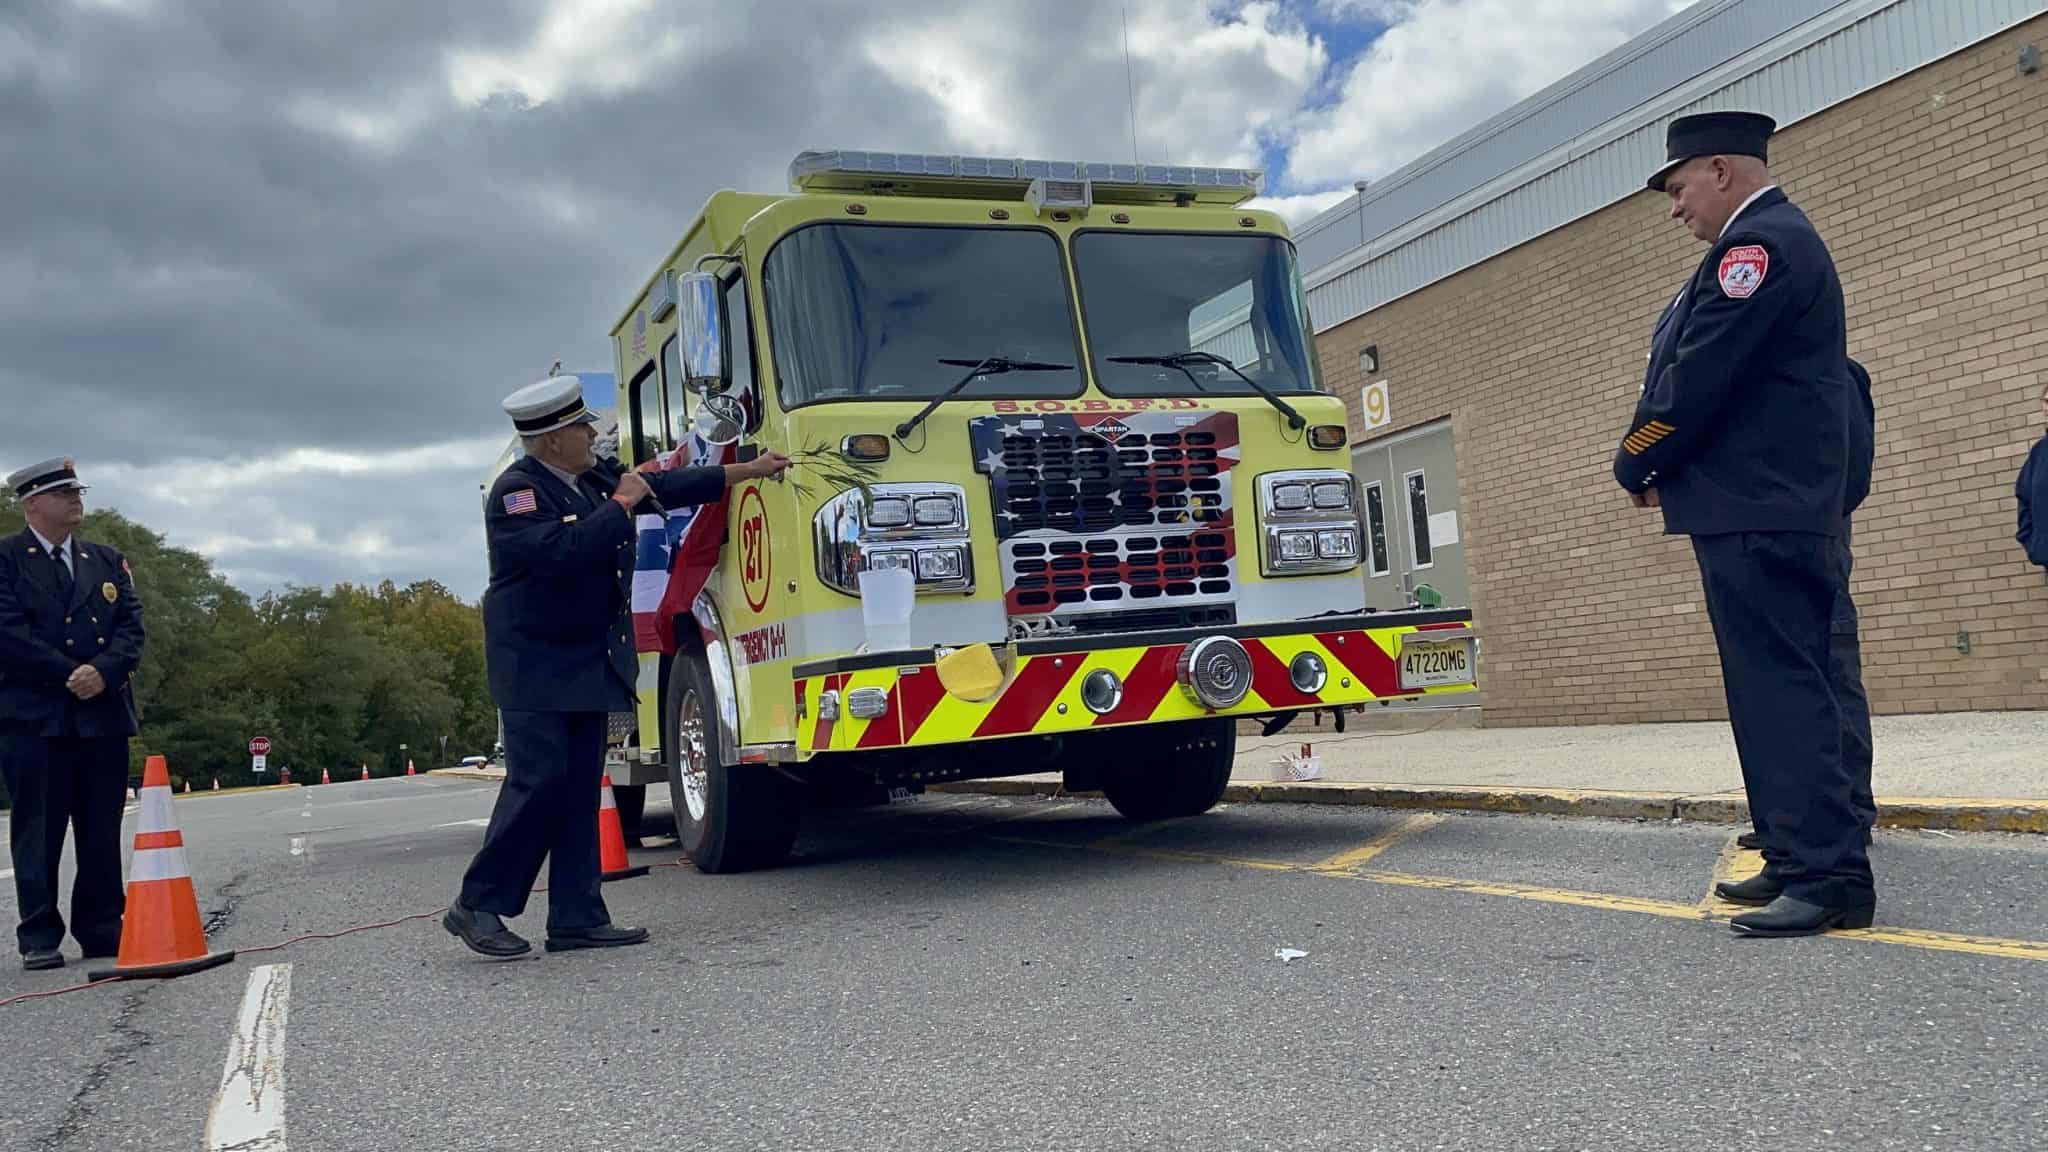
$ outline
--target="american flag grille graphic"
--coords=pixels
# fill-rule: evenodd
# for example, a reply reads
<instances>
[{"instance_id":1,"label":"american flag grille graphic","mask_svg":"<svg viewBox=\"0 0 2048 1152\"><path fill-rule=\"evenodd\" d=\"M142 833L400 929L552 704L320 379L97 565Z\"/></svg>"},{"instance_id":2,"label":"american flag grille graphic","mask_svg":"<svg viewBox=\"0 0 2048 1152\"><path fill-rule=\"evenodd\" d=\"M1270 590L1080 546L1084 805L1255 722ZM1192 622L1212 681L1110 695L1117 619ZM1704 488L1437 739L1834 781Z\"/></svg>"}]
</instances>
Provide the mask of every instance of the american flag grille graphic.
<instances>
[{"instance_id":1,"label":"american flag grille graphic","mask_svg":"<svg viewBox=\"0 0 2048 1152\"><path fill-rule=\"evenodd\" d=\"M1235 417L1233 413L1164 411L978 417L969 425L978 469L990 476L1009 609L1012 615L1109 612L1171 604L1219 603L1233 600L1235 562L1230 473L1239 458Z\"/></svg>"}]
</instances>

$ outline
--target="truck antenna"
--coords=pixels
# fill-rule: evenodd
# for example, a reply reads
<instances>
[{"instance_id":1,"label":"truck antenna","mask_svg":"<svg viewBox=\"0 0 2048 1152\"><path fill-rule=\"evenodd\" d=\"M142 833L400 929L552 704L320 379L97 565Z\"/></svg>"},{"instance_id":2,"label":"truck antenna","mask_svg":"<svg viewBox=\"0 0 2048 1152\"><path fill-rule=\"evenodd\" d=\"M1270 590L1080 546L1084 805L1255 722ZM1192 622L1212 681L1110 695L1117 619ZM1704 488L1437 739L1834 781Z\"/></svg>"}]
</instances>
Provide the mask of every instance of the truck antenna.
<instances>
[{"instance_id":1,"label":"truck antenna","mask_svg":"<svg viewBox=\"0 0 2048 1152\"><path fill-rule=\"evenodd\" d=\"M1123 32L1123 44L1127 74L1127 92L1133 150L1133 158L1134 166L1143 166L1139 156L1137 130L1135 119L1135 86L1128 37L1128 4L1121 5Z\"/></svg>"}]
</instances>

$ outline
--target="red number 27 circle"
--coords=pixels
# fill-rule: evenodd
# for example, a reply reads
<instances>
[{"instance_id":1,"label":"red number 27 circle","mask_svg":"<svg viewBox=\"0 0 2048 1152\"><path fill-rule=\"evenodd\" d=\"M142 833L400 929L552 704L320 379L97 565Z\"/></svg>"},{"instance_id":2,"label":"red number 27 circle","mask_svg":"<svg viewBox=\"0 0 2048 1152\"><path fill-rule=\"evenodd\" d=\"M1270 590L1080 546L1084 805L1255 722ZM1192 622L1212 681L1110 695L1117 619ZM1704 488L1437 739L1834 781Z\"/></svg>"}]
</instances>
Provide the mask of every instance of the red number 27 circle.
<instances>
[{"instance_id":1,"label":"red number 27 circle","mask_svg":"<svg viewBox=\"0 0 2048 1152\"><path fill-rule=\"evenodd\" d=\"M768 523L758 487L750 487L742 494L739 517L740 566L743 590L750 608L758 614L765 608L769 596L771 569Z\"/></svg>"}]
</instances>

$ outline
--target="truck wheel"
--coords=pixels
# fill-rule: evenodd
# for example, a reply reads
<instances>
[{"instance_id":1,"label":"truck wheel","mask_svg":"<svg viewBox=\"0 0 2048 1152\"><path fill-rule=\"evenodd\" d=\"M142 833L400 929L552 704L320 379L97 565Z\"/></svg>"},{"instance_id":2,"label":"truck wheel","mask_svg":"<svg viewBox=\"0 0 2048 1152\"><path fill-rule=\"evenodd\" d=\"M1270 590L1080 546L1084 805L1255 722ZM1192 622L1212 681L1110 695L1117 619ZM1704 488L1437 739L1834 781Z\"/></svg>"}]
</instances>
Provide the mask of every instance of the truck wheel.
<instances>
[{"instance_id":1,"label":"truck wheel","mask_svg":"<svg viewBox=\"0 0 2048 1152\"><path fill-rule=\"evenodd\" d=\"M1101 791L1123 816L1136 820L1154 820L1198 815L1212 808L1222 797L1229 781L1235 754L1235 723L1227 717L1178 723L1162 729L1146 728L1132 732L1116 762L1103 766Z\"/></svg>"},{"instance_id":2,"label":"truck wheel","mask_svg":"<svg viewBox=\"0 0 2048 1152\"><path fill-rule=\"evenodd\" d=\"M678 838L683 849L700 872L725 873L775 866L785 858L796 836L799 810L793 786L770 768L758 765L729 768L722 766L722 736L707 671L700 655L685 653L676 657L665 700L670 739L665 753Z\"/></svg>"},{"instance_id":3,"label":"truck wheel","mask_svg":"<svg viewBox=\"0 0 2048 1152\"><path fill-rule=\"evenodd\" d=\"M623 838L628 847L640 847L641 825L644 812L646 785L621 785L614 782L612 789L616 809L621 825Z\"/></svg>"}]
</instances>

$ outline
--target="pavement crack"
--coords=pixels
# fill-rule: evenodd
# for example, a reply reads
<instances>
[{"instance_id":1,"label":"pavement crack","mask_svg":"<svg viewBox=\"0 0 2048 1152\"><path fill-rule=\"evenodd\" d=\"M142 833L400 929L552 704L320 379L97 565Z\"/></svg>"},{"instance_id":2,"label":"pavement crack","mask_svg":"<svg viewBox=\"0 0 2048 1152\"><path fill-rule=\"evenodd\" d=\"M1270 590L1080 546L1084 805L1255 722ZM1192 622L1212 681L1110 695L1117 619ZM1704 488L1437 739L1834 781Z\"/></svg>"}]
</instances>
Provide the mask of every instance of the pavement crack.
<instances>
[{"instance_id":1,"label":"pavement crack","mask_svg":"<svg viewBox=\"0 0 2048 1152\"><path fill-rule=\"evenodd\" d=\"M59 1152L85 1131L94 1111L94 1098L119 1069L134 1062L156 1039L134 1023L149 995L158 985L148 985L123 993L120 1008L110 1025L112 1039L87 1071L67 1103L65 1114L53 1130L29 1146L29 1152ZM217 903L204 917L203 930L209 938L225 927L232 917L239 895L238 890L249 874L239 871L217 891Z\"/></svg>"},{"instance_id":2,"label":"pavement crack","mask_svg":"<svg viewBox=\"0 0 2048 1152\"><path fill-rule=\"evenodd\" d=\"M65 1114L53 1130L30 1146L30 1152L57 1152L84 1133L93 1113L93 1099L119 1069L133 1062L142 1051L154 1043L155 1038L133 1022L153 987L124 993L120 1008L110 1026L113 1039L90 1067L67 1103Z\"/></svg>"},{"instance_id":3,"label":"pavement crack","mask_svg":"<svg viewBox=\"0 0 2048 1152\"><path fill-rule=\"evenodd\" d=\"M240 896L239 887L248 877L248 872L236 872L217 892L217 906L206 913L202 928L205 935L210 938L227 925L232 916Z\"/></svg>"}]
</instances>

